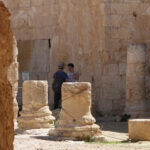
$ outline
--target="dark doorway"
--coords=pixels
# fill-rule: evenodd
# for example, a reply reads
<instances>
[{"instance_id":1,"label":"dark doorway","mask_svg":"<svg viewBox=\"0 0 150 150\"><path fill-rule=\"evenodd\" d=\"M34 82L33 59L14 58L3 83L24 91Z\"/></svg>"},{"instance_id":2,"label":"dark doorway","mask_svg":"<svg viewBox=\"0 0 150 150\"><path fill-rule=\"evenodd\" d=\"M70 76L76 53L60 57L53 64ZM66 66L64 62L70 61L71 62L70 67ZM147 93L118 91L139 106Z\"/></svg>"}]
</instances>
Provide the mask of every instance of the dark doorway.
<instances>
[{"instance_id":1,"label":"dark doorway","mask_svg":"<svg viewBox=\"0 0 150 150\"><path fill-rule=\"evenodd\" d=\"M50 61L50 53L51 43L50 39L46 39L48 40L28 40L18 41L18 45L19 53L18 57L19 67L19 87L18 94L17 98L20 109L22 108L22 83L26 80L46 80L49 82Z\"/></svg>"}]
</instances>

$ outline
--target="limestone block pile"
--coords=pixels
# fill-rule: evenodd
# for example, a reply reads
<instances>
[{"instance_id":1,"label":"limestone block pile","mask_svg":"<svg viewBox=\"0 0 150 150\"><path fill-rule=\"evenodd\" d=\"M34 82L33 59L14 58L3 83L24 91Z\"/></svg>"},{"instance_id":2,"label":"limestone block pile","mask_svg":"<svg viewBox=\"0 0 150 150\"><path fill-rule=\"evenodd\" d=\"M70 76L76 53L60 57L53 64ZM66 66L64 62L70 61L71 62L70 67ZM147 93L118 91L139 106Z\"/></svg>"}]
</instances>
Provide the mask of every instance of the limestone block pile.
<instances>
[{"instance_id":1,"label":"limestone block pile","mask_svg":"<svg viewBox=\"0 0 150 150\"><path fill-rule=\"evenodd\" d=\"M18 90L18 78L19 80L18 73L18 63L17 58L18 54L17 43L15 38L14 36L13 51L13 61L9 67L7 76L10 83L11 83L12 87L13 104L14 112L14 121L18 120L17 119L18 111L18 104L16 99Z\"/></svg>"},{"instance_id":2,"label":"limestone block pile","mask_svg":"<svg viewBox=\"0 0 150 150\"><path fill-rule=\"evenodd\" d=\"M51 111L49 110L48 103L48 82L46 81L25 81L23 84L23 110L21 113L21 117L18 118L18 125L19 129L34 129L45 128L49 128L53 127L53 123L55 119L52 115Z\"/></svg>"},{"instance_id":3,"label":"limestone block pile","mask_svg":"<svg viewBox=\"0 0 150 150\"><path fill-rule=\"evenodd\" d=\"M58 137L62 137L65 139L82 140L87 139L94 136L98 136L101 135L100 127L99 126L95 124L95 120L91 113L91 84L89 83L79 83L75 82L77 83L64 83L62 87L62 109L60 115L59 124L56 128L54 133L48 133L51 135L55 133Z\"/></svg>"}]
</instances>

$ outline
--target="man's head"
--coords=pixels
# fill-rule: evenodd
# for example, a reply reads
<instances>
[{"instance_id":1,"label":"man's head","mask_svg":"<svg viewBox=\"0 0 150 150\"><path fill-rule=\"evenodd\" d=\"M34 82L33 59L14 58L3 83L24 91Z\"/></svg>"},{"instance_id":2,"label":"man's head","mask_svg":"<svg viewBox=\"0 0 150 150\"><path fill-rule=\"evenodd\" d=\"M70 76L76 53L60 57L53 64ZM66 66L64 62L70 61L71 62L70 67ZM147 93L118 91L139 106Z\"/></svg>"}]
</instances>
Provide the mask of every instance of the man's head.
<instances>
[{"instance_id":1,"label":"man's head","mask_svg":"<svg viewBox=\"0 0 150 150\"><path fill-rule=\"evenodd\" d=\"M63 62L59 63L58 68L59 69L63 70L65 66L65 64L66 63Z\"/></svg>"},{"instance_id":2,"label":"man's head","mask_svg":"<svg viewBox=\"0 0 150 150\"><path fill-rule=\"evenodd\" d=\"M73 63L69 63L68 66L68 68L69 72L73 72L74 70L74 64Z\"/></svg>"}]
</instances>

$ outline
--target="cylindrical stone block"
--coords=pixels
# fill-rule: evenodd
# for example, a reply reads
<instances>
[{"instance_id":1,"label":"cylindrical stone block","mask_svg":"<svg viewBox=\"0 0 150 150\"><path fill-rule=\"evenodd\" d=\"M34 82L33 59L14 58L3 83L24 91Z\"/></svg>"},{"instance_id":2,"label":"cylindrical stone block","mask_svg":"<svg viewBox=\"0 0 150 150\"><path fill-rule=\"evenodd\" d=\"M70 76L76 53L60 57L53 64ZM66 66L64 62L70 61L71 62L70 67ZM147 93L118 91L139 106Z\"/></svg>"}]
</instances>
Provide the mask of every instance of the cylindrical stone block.
<instances>
[{"instance_id":1,"label":"cylindrical stone block","mask_svg":"<svg viewBox=\"0 0 150 150\"><path fill-rule=\"evenodd\" d=\"M138 117L143 115L145 110L146 88L145 78L146 72L145 74L146 56L146 45L144 44L131 44L128 46L127 53L127 63L126 82L126 96L127 100L126 104L127 106L126 111L134 117Z\"/></svg>"},{"instance_id":2,"label":"cylindrical stone block","mask_svg":"<svg viewBox=\"0 0 150 150\"><path fill-rule=\"evenodd\" d=\"M25 81L23 84L23 110L21 113L21 117L18 118L18 127L21 129L31 129L48 128L53 127L53 123L55 119L52 115L51 111L49 110L48 103L48 82L46 81Z\"/></svg>"},{"instance_id":3,"label":"cylindrical stone block","mask_svg":"<svg viewBox=\"0 0 150 150\"><path fill-rule=\"evenodd\" d=\"M56 131L58 136L70 139L84 139L89 138L93 136L100 135L101 133L99 126L95 124L95 118L92 116L91 111L91 85L90 83L82 82L71 83L67 82L69 83L64 83L62 86L62 109L60 115L59 124L56 128Z\"/></svg>"},{"instance_id":4,"label":"cylindrical stone block","mask_svg":"<svg viewBox=\"0 0 150 150\"><path fill-rule=\"evenodd\" d=\"M130 120L129 121L129 139L137 141L136 140L146 141L150 141L150 119L132 119Z\"/></svg>"}]
</instances>

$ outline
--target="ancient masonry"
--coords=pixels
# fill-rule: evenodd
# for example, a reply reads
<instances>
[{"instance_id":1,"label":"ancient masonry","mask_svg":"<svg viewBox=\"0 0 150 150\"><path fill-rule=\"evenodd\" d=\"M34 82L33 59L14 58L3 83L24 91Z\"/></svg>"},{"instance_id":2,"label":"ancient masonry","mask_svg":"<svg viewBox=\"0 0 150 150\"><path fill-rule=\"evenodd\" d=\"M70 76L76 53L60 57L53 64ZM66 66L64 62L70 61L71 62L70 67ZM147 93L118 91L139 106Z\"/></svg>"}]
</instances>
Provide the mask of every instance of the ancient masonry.
<instances>
[{"instance_id":1,"label":"ancient masonry","mask_svg":"<svg viewBox=\"0 0 150 150\"><path fill-rule=\"evenodd\" d=\"M18 74L18 64L17 57L18 55L17 42L14 36L13 52L13 61L9 67L8 72L8 79L12 86L12 90L13 102L14 108L13 106L14 110L14 123L16 123L18 114L18 104L16 99L18 90L18 77L19 79Z\"/></svg>"},{"instance_id":2,"label":"ancient masonry","mask_svg":"<svg viewBox=\"0 0 150 150\"><path fill-rule=\"evenodd\" d=\"M133 43L128 46L127 55L127 65L126 82L126 86L127 92L126 90L127 97L126 95L127 99L126 108L127 108L126 112L132 115L132 117L139 117L144 116L148 117L150 111L148 107L150 107L149 106L146 101L146 78L146 45L144 44L139 44Z\"/></svg>"},{"instance_id":3,"label":"ancient masonry","mask_svg":"<svg viewBox=\"0 0 150 150\"><path fill-rule=\"evenodd\" d=\"M53 73L57 70L57 64L61 61L68 63L73 62L80 74L80 81L91 82L92 86L93 100L92 104L98 115L104 116L113 115L111 116L119 115L125 112L127 102L126 93L128 90L126 86L127 65L132 65L132 63L128 62L127 56L129 43L145 43L147 46L145 53L146 56L145 61L145 95L143 98L144 105L150 105L150 41L150 32L149 28L150 20L150 0L62 0L15 0L4 0L12 15L11 20L11 24L13 32L18 42L19 53L19 86L22 87L23 77L26 72L31 80L48 80L50 89L51 89L51 81ZM50 91L49 105L53 107L52 90L48 90ZM21 87L19 88L18 101L21 106Z\"/></svg>"},{"instance_id":4,"label":"ancient masonry","mask_svg":"<svg viewBox=\"0 0 150 150\"><path fill-rule=\"evenodd\" d=\"M0 150L12 150L13 148L14 131L13 120L13 102L12 91L12 87L7 77L9 67L13 61L13 35L10 28L10 19L9 21L10 14L7 9L3 4L4 3L0 2L0 71L0 115L1 119L0 124Z\"/></svg>"},{"instance_id":5,"label":"ancient masonry","mask_svg":"<svg viewBox=\"0 0 150 150\"><path fill-rule=\"evenodd\" d=\"M80 83L64 83L62 87L62 109L61 111L59 121L58 119L59 124L56 128L54 132L50 131L49 134L51 135L55 134L56 136L61 137L65 139L82 140L88 139L95 136L96 137L100 136L101 134L100 128L99 126L95 124L95 120L91 113L91 84L89 83L82 82Z\"/></svg>"},{"instance_id":6,"label":"ancient masonry","mask_svg":"<svg viewBox=\"0 0 150 150\"><path fill-rule=\"evenodd\" d=\"M57 70L57 65L61 60L67 63L72 62L76 65L76 69L80 74L80 81L91 82L92 86L93 100L92 104L98 115L104 116L113 115L111 116L119 115L125 112L126 105L128 101L126 97L127 86L126 88L127 70L132 66L132 62L127 62L128 44L131 43L144 43L148 46L145 52L146 57L145 60L145 82L145 87L142 86L146 93L143 96L143 105L150 105L150 41L150 32L149 28L150 20L150 0L62 0L8 0L4 0L12 15L11 20L12 29L16 38L17 38L19 51L20 76L19 83L21 88L24 72L28 74L31 80L49 80L49 86L51 90L51 81L53 73ZM52 91L51 91L49 100L50 106L53 106ZM18 101L21 106L21 91L19 91ZM129 113L135 114L135 109L133 113L129 109ZM137 108L139 104L135 103L135 107ZM137 117L141 111L138 109Z\"/></svg>"},{"instance_id":7,"label":"ancient masonry","mask_svg":"<svg viewBox=\"0 0 150 150\"><path fill-rule=\"evenodd\" d=\"M25 81L23 85L23 110L21 113L21 117L18 118L18 128L21 129L34 129L45 128L49 128L54 127L54 122L55 118L52 115L51 111L49 110L48 103L48 82L46 81Z\"/></svg>"},{"instance_id":8,"label":"ancient masonry","mask_svg":"<svg viewBox=\"0 0 150 150\"><path fill-rule=\"evenodd\" d=\"M128 126L129 130L129 139L130 139L134 141L140 141L138 140L143 141L150 141L150 119L132 119L130 120L129 121L129 126L128 124L129 128Z\"/></svg>"}]
</instances>

